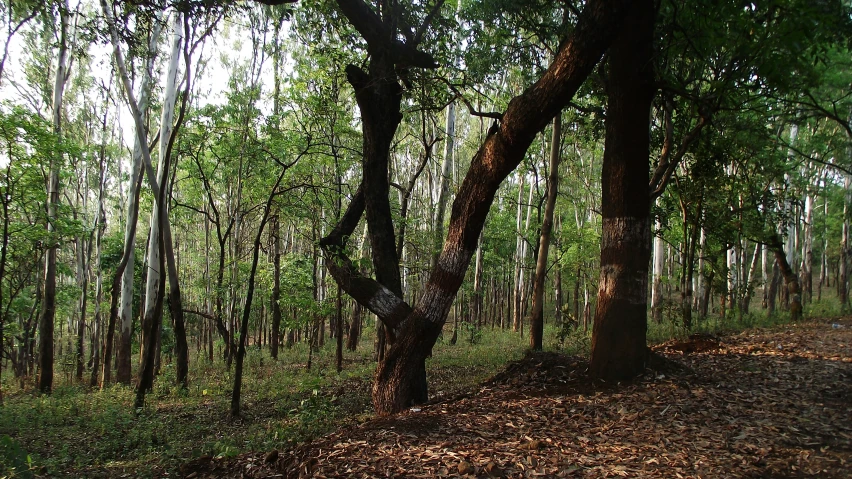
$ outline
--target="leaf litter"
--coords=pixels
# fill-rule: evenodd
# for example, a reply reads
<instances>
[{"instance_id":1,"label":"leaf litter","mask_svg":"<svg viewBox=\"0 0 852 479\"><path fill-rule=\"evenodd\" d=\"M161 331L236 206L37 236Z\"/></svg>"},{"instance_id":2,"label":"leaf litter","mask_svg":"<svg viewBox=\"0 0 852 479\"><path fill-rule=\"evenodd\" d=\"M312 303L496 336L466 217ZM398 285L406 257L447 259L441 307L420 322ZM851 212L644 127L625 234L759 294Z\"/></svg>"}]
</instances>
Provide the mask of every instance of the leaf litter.
<instances>
[{"instance_id":1,"label":"leaf litter","mask_svg":"<svg viewBox=\"0 0 852 479\"><path fill-rule=\"evenodd\" d=\"M180 472L187 478L229 477L233 478L370 477L425 478L459 477L552 478L604 477L699 478L849 478L852 474L852 319L829 322L815 321L718 337L699 335L654 346L646 375L629 384L608 384L589 379L586 359L548 352L528 354L524 359L514 362L470 394L423 405L391 418L376 418L285 451L249 453L231 459L200 458L184 465Z\"/></svg>"}]
</instances>

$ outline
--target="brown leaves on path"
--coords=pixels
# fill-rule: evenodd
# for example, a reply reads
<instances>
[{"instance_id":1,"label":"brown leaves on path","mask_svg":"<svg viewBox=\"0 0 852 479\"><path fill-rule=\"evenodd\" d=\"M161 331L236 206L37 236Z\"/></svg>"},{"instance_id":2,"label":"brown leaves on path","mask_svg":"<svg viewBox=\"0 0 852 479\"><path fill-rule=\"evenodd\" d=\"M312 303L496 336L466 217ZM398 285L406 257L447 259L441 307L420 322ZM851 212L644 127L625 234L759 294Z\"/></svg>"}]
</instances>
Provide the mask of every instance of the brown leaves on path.
<instances>
[{"instance_id":1,"label":"brown leaves on path","mask_svg":"<svg viewBox=\"0 0 852 479\"><path fill-rule=\"evenodd\" d=\"M847 478L852 472L852 321L813 322L716 338L701 335L684 342L673 341L656 347L651 371L632 385L608 385L589 380L584 359L539 352L511 365L470 396L413 409L396 417L376 419L283 452L247 454L230 460L199 459L182 467L185 477L482 477L635 477L686 478Z\"/></svg>"}]
</instances>

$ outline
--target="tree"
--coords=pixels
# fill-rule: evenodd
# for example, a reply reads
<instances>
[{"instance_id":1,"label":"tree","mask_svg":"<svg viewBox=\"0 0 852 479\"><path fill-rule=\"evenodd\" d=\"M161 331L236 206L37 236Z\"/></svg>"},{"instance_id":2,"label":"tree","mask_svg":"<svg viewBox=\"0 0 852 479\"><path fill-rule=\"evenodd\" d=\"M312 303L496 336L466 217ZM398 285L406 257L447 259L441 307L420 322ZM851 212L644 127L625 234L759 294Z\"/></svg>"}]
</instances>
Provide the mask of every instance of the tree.
<instances>
[{"instance_id":1,"label":"tree","mask_svg":"<svg viewBox=\"0 0 852 479\"><path fill-rule=\"evenodd\" d=\"M386 11L381 18L360 0L339 0L338 6L367 42L371 54L370 75L354 65L347 66L348 79L355 89L364 128L364 159L361 186L338 224L321 242L328 259L326 266L343 289L380 318L393 334L394 340L385 358L378 366L373 389L374 406L378 414L391 414L426 400L425 360L438 336L473 255L487 214L500 183L520 162L536 135L569 101L607 49L627 10L626 2L589 2L579 16L576 27L562 45L551 64L538 81L512 100L498 124L494 125L474 158L453 204L447 238L437 264L417 304L413 308L401 299L397 258L392 247L393 230L387 200L387 176L386 147L400 118L398 107L400 94L395 65L429 67L434 64L430 56L414 52L419 39L413 31L404 31L408 44L397 40L396 29L401 24ZM377 280L361 276L345 254L345 239L351 236L366 209Z\"/></svg>"},{"instance_id":2,"label":"tree","mask_svg":"<svg viewBox=\"0 0 852 479\"><path fill-rule=\"evenodd\" d=\"M54 328L56 309L56 269L58 238L50 238L51 243L46 252L45 258L42 309L39 321L39 375L38 388L43 393L51 393L53 384L54 342ZM70 13L67 0L64 0L58 7L59 23L59 41L53 95L52 113L54 134L58 137L62 138L63 110L63 93L69 74L69 42L68 33ZM56 231L57 211L60 187L59 174L63 161L63 153L59 152L52 160L49 167L47 187L47 230L50 234Z\"/></svg>"},{"instance_id":3,"label":"tree","mask_svg":"<svg viewBox=\"0 0 852 479\"><path fill-rule=\"evenodd\" d=\"M536 269L534 281L533 302L530 319L530 348L534 350L542 350L543 328L544 323L543 310L544 291L548 257L553 226L553 219L557 196L559 177L559 166L561 158L561 112L553 119L553 124L546 205L544 218L542 222L539 245L539 252L536 264Z\"/></svg>"},{"instance_id":4,"label":"tree","mask_svg":"<svg viewBox=\"0 0 852 479\"><path fill-rule=\"evenodd\" d=\"M647 354L646 337L648 265L650 258L650 235L648 189L649 153L649 112L656 91L652 64L655 9L652 1L640 0L634 4L623 29L609 52L607 92L606 141L602 174L602 204L601 277L593 331L590 370L594 376L608 380L629 379L644 370Z\"/></svg>"}]
</instances>

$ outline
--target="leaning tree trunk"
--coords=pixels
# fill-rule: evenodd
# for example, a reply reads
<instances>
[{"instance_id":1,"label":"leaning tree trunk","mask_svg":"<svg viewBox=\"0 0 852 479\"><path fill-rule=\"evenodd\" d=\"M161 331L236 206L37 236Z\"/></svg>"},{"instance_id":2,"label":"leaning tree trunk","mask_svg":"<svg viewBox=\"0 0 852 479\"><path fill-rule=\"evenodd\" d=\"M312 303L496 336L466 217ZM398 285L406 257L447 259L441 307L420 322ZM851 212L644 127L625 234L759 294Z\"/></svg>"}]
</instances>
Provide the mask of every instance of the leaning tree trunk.
<instances>
[{"instance_id":1,"label":"leaning tree trunk","mask_svg":"<svg viewBox=\"0 0 852 479\"><path fill-rule=\"evenodd\" d=\"M650 0L636 2L609 54L609 74L605 148L602 175L602 206L601 276L593 330L590 369L593 376L608 380L621 380L633 378L644 370L648 352L646 342L647 314L647 287L651 240L649 218L649 113L655 91L652 61L652 45L654 25L654 3Z\"/></svg>"},{"instance_id":2,"label":"leaning tree trunk","mask_svg":"<svg viewBox=\"0 0 852 479\"><path fill-rule=\"evenodd\" d=\"M54 325L56 309L56 263L58 246L55 238L51 238L50 244L45 253L44 282L42 304L42 309L39 319L39 369L38 390L43 393L51 393L53 383L54 343ZM68 77L68 42L67 33L69 16L68 1L64 0L63 5L60 9L60 18L59 45L53 95L52 113L54 134L59 138L62 134L62 120L64 87ZM59 172L62 162L62 152L57 152L51 156L47 184L47 233L52 237L56 234L57 207L59 203L59 191L60 187Z\"/></svg>"},{"instance_id":3,"label":"leaning tree trunk","mask_svg":"<svg viewBox=\"0 0 852 479\"><path fill-rule=\"evenodd\" d=\"M123 263L126 265L121 272L117 271L115 275L120 276L120 328L118 344L118 367L116 373L116 381L122 384L131 384L132 368L133 305L135 269L135 247L141 185L143 177L143 148L147 148L147 131L142 135L136 134L132 156L131 177L126 214ZM159 21L154 21L148 48L146 62L141 81L138 105L144 126L147 122L152 73L161 29ZM109 357L111 353L115 322L111 315L107 333L107 346L105 350L103 384L109 384L111 372ZM117 293L113 287L113 297Z\"/></svg>"},{"instance_id":4,"label":"leaning tree trunk","mask_svg":"<svg viewBox=\"0 0 852 479\"><path fill-rule=\"evenodd\" d=\"M541 350L543 346L543 328L544 322L543 313L544 291L547 268L547 263L553 225L553 219L558 190L561 141L561 112L554 117L553 127L546 204L544 217L542 222L533 291L533 303L530 318L530 348L537 351Z\"/></svg>"},{"instance_id":5,"label":"leaning tree trunk","mask_svg":"<svg viewBox=\"0 0 852 479\"><path fill-rule=\"evenodd\" d=\"M181 14L175 13L173 24L173 42L165 89L161 123L160 161L164 166L165 173L163 180L159 183L165 189L167 174L170 168L172 147L179 127L183 120L190 89L189 76L189 64L186 65L187 73L186 85L180 114L176 125L173 126L176 101L176 94L178 67L183 36L181 28ZM169 298L170 314L173 322L175 339L176 373L176 383L184 389L188 384L188 347L183 310L183 303L170 225L168 218L168 197L164 202L164 215L163 222L164 246L169 284ZM189 60L189 55L185 51L185 58Z\"/></svg>"},{"instance_id":6,"label":"leaning tree trunk","mask_svg":"<svg viewBox=\"0 0 852 479\"><path fill-rule=\"evenodd\" d=\"M157 171L157 182L164 197L163 201L156 200L151 217L151 227L149 237L147 265L148 263L144 310L144 322L149 321L149 316L154 317L157 304L165 279L159 267L161 255L165 255L170 271L174 266L173 254L169 255L167 251L161 251L160 244L164 244L164 250L171 245L171 237L169 229L167 190L169 167L168 148L171 136L176 96L177 71L180 54L181 35L180 28L180 16L176 15L174 21L172 46L166 81L160 125L159 159ZM170 302L177 286L175 279L170 276ZM143 335L142 356L146 356L145 349L149 343ZM159 331L159 321L157 321L154 331ZM179 368L183 370L183 380L186 380L185 368Z\"/></svg>"},{"instance_id":7,"label":"leaning tree trunk","mask_svg":"<svg viewBox=\"0 0 852 479\"><path fill-rule=\"evenodd\" d=\"M454 202L447 237L442 252L415 308L408 305L386 285L358 274L352 263L344 254L345 238L352 234L365 208L363 188L370 172L365 170L361 192L355 195L340 223L320 242L330 259L326 265L344 290L376 314L395 334L396 340L379 366L374 380L373 403L379 415L393 414L425 399L425 361L446 320L449 309L463 280L476 248L478 238L497 190L504 179L519 164L536 135L570 100L606 50L626 14L629 2L591 0L586 5L575 28L557 53L552 64L537 82L511 101L499 124L493 126L473 160ZM371 36L384 30L384 26L362 1L338 0L339 4L362 35ZM386 178L387 170L377 176Z\"/></svg>"}]
</instances>

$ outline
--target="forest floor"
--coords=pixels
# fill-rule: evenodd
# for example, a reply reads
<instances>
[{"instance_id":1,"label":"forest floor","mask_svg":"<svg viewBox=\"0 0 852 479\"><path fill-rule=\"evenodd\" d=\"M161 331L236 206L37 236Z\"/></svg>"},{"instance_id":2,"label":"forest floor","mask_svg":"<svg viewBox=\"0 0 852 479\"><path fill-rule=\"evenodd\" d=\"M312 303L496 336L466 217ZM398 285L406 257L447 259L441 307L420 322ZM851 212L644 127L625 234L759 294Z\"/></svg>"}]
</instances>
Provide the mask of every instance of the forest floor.
<instances>
[{"instance_id":1,"label":"forest floor","mask_svg":"<svg viewBox=\"0 0 852 479\"><path fill-rule=\"evenodd\" d=\"M417 407L395 417L372 419L291 448L218 459L202 457L182 465L179 473L186 478L241 477L589 477L742 478L852 478L852 318L804 322L722 336L699 335L655 346L650 372L632 384L609 385L588 379L586 359L550 353L532 354L514 363L469 394Z\"/></svg>"}]
</instances>

